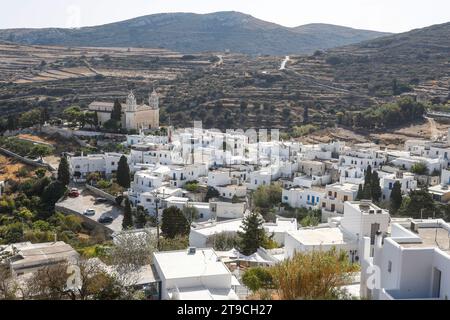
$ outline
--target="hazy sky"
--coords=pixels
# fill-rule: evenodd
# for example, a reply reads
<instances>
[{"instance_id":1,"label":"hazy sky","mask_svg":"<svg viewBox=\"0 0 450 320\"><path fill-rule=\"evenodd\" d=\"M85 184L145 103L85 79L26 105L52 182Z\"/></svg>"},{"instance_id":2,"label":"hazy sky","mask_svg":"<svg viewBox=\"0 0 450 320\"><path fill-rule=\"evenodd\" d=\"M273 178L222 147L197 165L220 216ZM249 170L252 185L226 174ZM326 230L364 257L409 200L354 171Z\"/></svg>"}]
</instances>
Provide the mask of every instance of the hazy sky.
<instances>
[{"instance_id":1,"label":"hazy sky","mask_svg":"<svg viewBox=\"0 0 450 320\"><path fill-rule=\"evenodd\" d=\"M431 25L450 21L450 0L444 0L270 0L0 0L0 28L38 27L70 27L96 25L118 21L149 14L165 12L185 12L206 13L218 11L239 11L250 14L258 18L288 26L296 26L309 23L320 22L381 31L400 32Z\"/></svg>"}]
</instances>

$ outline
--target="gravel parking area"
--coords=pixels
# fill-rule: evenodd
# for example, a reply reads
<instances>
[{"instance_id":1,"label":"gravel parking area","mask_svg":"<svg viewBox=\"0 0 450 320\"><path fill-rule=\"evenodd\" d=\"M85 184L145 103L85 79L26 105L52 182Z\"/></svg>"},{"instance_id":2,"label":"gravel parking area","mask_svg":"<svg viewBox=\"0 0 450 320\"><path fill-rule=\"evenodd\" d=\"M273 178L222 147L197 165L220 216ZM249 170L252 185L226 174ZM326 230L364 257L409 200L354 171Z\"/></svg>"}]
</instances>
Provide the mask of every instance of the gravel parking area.
<instances>
[{"instance_id":1,"label":"gravel parking area","mask_svg":"<svg viewBox=\"0 0 450 320\"><path fill-rule=\"evenodd\" d=\"M114 232L120 231L122 230L123 212L122 208L111 202L101 203L95 203L96 196L89 191L80 189L81 195L76 198L72 198L68 197L57 205L77 212L81 215L83 215L86 209L93 209L97 213L93 216L86 217L98 222L101 217L108 216L112 217L114 220L111 224L103 224Z\"/></svg>"}]
</instances>

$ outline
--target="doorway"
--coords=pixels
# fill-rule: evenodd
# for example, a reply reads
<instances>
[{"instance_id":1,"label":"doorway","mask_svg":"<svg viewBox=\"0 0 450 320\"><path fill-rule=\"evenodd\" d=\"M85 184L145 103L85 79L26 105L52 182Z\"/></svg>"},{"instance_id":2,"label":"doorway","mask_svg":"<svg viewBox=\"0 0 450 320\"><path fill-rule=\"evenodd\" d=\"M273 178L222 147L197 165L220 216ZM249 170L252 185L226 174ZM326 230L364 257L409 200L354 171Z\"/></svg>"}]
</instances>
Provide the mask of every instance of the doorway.
<instances>
[{"instance_id":1,"label":"doorway","mask_svg":"<svg viewBox=\"0 0 450 320\"><path fill-rule=\"evenodd\" d=\"M441 272L439 269L435 268L433 268L433 277L432 298L436 298L437 299L441 298Z\"/></svg>"}]
</instances>

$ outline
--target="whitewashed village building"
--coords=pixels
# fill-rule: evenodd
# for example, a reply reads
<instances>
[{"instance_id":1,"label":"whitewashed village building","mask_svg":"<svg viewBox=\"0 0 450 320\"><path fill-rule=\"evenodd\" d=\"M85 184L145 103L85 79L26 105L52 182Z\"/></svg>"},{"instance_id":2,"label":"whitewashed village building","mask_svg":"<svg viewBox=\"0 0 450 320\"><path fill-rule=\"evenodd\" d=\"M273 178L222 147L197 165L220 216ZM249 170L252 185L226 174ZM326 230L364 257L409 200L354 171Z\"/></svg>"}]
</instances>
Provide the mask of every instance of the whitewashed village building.
<instances>
[{"instance_id":1,"label":"whitewashed village building","mask_svg":"<svg viewBox=\"0 0 450 320\"><path fill-rule=\"evenodd\" d=\"M344 203L348 201L355 201L357 196L359 185L347 183L336 183L331 185L326 186L324 194L322 198L321 204L322 214L322 221L327 222L329 218L343 216L344 212Z\"/></svg>"},{"instance_id":2,"label":"whitewashed village building","mask_svg":"<svg viewBox=\"0 0 450 320\"><path fill-rule=\"evenodd\" d=\"M330 221L328 225L315 228L305 228L294 231L287 231L285 238L285 253L286 257L292 257L297 252L302 252L316 250L328 250L334 247L337 249L346 251L353 262L357 262L360 259L362 238L368 237L374 242L377 231L387 234L390 220L390 216L388 212L381 209L369 201L353 202L348 201L344 203L344 216Z\"/></svg>"},{"instance_id":3,"label":"whitewashed village building","mask_svg":"<svg viewBox=\"0 0 450 320\"><path fill-rule=\"evenodd\" d=\"M370 248L370 238L364 238L361 266L361 297L377 300L448 300L450 296L450 254L449 239L450 225L442 220L427 220L423 221L412 221L406 226L396 223L392 224L390 236L385 238L381 234L377 235L374 248Z\"/></svg>"},{"instance_id":4,"label":"whitewashed village building","mask_svg":"<svg viewBox=\"0 0 450 320\"><path fill-rule=\"evenodd\" d=\"M380 177L380 183L382 191L382 200L390 200L392 190L395 183L399 182L401 186L401 190L403 194L407 194L411 191L418 189L418 183L413 174L406 172L398 172L391 174L386 174L380 170L378 173Z\"/></svg>"},{"instance_id":5,"label":"whitewashed village building","mask_svg":"<svg viewBox=\"0 0 450 320\"><path fill-rule=\"evenodd\" d=\"M189 237L190 246L201 248L214 246L215 236L222 234L235 235L240 231L242 231L242 218L237 219L222 221L221 222L211 221L197 224L192 227ZM265 223L263 226L266 231L269 235L273 235L275 241L280 245L284 245L285 237L285 233L288 231L293 231L298 229L298 223L296 219L282 218L278 217L275 223Z\"/></svg>"},{"instance_id":6,"label":"whitewashed village building","mask_svg":"<svg viewBox=\"0 0 450 320\"><path fill-rule=\"evenodd\" d=\"M159 252L153 253L153 259L156 271L161 281L161 298L164 300L239 300L234 288L240 285L236 278L235 278L213 249L203 249L191 248L183 251Z\"/></svg>"}]
</instances>

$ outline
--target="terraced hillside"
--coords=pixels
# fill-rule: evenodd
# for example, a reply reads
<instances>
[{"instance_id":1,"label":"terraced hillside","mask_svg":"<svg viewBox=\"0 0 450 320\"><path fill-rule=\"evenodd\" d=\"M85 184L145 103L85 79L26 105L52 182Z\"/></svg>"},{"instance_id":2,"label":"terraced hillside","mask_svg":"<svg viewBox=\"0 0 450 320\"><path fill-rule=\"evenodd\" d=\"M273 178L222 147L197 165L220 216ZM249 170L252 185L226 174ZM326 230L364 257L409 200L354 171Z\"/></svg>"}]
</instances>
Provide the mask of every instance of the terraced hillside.
<instances>
[{"instance_id":1,"label":"terraced hillside","mask_svg":"<svg viewBox=\"0 0 450 320\"><path fill-rule=\"evenodd\" d=\"M283 128L302 123L303 107L310 106L312 119L318 121L327 120L338 107L350 108L355 103L366 108L374 102L368 97L354 94L332 83L333 73L329 65L313 57L294 57L288 62L286 70L279 70L283 57L266 56L254 58L239 54L206 54L184 55L164 50L92 48L73 48L11 45L3 44L0 48L0 71L2 84L0 88L0 109L5 115L24 111L34 107L48 106L54 115L73 103L86 107L93 99L108 100L125 97L129 89L135 89L139 98L144 99L152 85L157 86L162 98L162 121L181 126L189 125L194 120L202 120L206 126L227 127L241 127L266 126ZM309 72L299 71L299 68L313 70Z\"/></svg>"},{"instance_id":2,"label":"terraced hillside","mask_svg":"<svg viewBox=\"0 0 450 320\"><path fill-rule=\"evenodd\" d=\"M397 89L405 89L409 88L425 95L431 94L444 98L448 95L450 85L449 81L450 75L450 23L436 25L421 29L414 30L406 33L389 36L345 47L329 50L327 54L327 60L333 64L335 71L334 80L341 82L352 82L367 84L367 92L372 95L383 96L392 96L392 81L397 79Z\"/></svg>"},{"instance_id":3,"label":"terraced hillside","mask_svg":"<svg viewBox=\"0 0 450 320\"><path fill-rule=\"evenodd\" d=\"M15 114L37 107L47 106L55 114L59 114L63 108L73 104L85 106L95 99L103 99L107 100L124 97L130 89L148 91L155 81L167 82L174 81L178 76L191 70L212 64L206 56L188 56L160 49L87 48L28 46L0 43L0 110L4 115ZM160 91L164 96L164 86Z\"/></svg>"},{"instance_id":4,"label":"terraced hillside","mask_svg":"<svg viewBox=\"0 0 450 320\"><path fill-rule=\"evenodd\" d=\"M360 111L391 101L402 95L412 95L423 101L448 105L450 84L450 51L449 24L444 24L359 44L306 55L291 56L287 59L283 56L249 56L242 54L224 53L182 54L160 49L86 48L23 46L12 44L0 44L0 111L3 115L16 114L35 107L47 106L54 115L60 114L63 109L71 105L85 107L94 100L110 101L116 98L124 99L129 89L134 89L139 100L145 99L151 87L156 86L161 96L161 123L179 126L190 126L193 120L202 120L206 127L227 128L273 127L290 129L303 123L307 114L309 123L325 127L333 127L340 113L350 111Z\"/></svg>"}]
</instances>

